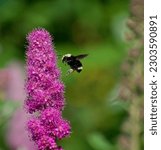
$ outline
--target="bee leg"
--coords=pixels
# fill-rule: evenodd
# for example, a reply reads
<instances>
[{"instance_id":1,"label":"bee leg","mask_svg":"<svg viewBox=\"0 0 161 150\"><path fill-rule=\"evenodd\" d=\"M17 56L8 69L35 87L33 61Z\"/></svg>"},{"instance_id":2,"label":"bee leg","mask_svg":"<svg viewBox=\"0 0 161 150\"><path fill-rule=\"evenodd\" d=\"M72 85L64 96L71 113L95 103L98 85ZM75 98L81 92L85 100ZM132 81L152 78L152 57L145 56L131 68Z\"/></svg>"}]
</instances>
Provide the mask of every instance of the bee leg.
<instances>
[{"instance_id":1,"label":"bee leg","mask_svg":"<svg viewBox=\"0 0 161 150\"><path fill-rule=\"evenodd\" d=\"M73 69L69 69L66 75L68 75L74 71Z\"/></svg>"}]
</instances>

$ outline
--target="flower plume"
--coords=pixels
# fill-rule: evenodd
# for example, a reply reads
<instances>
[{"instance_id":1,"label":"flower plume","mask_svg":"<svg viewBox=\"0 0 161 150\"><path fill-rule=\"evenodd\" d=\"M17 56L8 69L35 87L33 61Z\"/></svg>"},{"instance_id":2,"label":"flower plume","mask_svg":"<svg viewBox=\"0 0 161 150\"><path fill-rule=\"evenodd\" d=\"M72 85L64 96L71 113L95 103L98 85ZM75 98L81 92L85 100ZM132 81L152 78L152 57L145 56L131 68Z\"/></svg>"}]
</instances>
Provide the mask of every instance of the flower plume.
<instances>
[{"instance_id":1,"label":"flower plume","mask_svg":"<svg viewBox=\"0 0 161 150\"><path fill-rule=\"evenodd\" d=\"M55 51L52 45L52 39L49 33L45 29L41 29L36 29L29 33L27 37L28 45L26 53L27 59L27 80L25 85L26 89L27 97L25 103L25 108L27 109L28 113L32 114L33 118L28 121L27 126L31 136L32 140L34 140L38 147L38 150L62 150L62 148L56 144L56 139L61 139L70 135L70 123L62 118L62 111L64 107L64 85L60 79L60 71L57 66L57 59ZM34 113L37 112L37 115Z\"/></svg>"}]
</instances>

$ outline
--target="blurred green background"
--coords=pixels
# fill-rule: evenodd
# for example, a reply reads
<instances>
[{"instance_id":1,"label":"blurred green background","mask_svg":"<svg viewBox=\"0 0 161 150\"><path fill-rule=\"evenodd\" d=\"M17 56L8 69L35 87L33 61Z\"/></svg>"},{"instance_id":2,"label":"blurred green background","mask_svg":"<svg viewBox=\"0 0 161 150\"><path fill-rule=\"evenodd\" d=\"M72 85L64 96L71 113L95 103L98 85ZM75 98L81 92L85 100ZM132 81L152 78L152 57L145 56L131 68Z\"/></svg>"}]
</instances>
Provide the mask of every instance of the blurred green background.
<instances>
[{"instance_id":1,"label":"blurred green background","mask_svg":"<svg viewBox=\"0 0 161 150\"><path fill-rule=\"evenodd\" d=\"M119 148L118 139L121 133L121 125L126 118L128 113L127 112L128 102L121 101L117 98L118 92L118 86L121 75L120 67L126 56L130 44L125 39L125 32L129 30L126 23L129 16L130 0L57 0L0 0L0 66L1 70L0 95L0 106L1 112L0 117L0 150L29 150L24 148L14 148L6 139L10 125L10 118L12 118L12 114L20 107L17 103L12 101L12 96L7 96L8 92L7 89L10 84L6 78L4 71L13 70L12 64L22 64L22 72L24 72L25 58L26 35L36 27L43 27L49 31L54 37L54 45L60 58L63 54L70 53L75 55L85 53L89 54L89 56L82 60L84 70L79 74L75 72L66 77L65 75L69 67L62 64L59 57L58 64L62 71L62 79L65 83L66 89L65 95L66 99L66 106L63 112L64 117L71 121L72 133L70 138L64 139L58 143L63 146L65 150L118 150ZM21 99L21 103L23 103L23 99Z\"/></svg>"}]
</instances>

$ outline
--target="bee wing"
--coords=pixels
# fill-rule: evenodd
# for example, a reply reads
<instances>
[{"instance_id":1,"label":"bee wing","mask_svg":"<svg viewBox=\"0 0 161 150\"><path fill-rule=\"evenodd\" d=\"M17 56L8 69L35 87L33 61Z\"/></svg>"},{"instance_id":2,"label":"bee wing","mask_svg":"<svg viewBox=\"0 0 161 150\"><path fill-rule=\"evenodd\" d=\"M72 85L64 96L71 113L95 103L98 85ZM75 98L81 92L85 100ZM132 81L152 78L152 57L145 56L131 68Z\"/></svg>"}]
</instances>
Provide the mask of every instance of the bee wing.
<instances>
[{"instance_id":1,"label":"bee wing","mask_svg":"<svg viewBox=\"0 0 161 150\"><path fill-rule=\"evenodd\" d=\"M85 57L89 55L87 54L82 54L74 57L78 60L85 58Z\"/></svg>"}]
</instances>

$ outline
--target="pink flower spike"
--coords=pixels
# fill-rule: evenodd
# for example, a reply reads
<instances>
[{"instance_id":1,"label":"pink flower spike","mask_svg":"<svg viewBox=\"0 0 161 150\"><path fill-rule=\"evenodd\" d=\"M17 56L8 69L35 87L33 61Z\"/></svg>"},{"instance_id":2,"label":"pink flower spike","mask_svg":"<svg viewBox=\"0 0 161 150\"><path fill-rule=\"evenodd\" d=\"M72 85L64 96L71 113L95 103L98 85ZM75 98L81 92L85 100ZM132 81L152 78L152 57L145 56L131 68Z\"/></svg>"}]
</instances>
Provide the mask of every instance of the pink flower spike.
<instances>
[{"instance_id":1,"label":"pink flower spike","mask_svg":"<svg viewBox=\"0 0 161 150\"><path fill-rule=\"evenodd\" d=\"M57 139L61 139L70 135L71 131L70 123L62 118L62 111L64 107L65 100L64 95L64 85L60 79L60 71L57 66L57 57L54 49L52 45L52 39L49 33L45 29L39 28L29 33L27 37L28 44L26 53L27 59L27 78L25 86L26 91L27 95L25 102L25 107L30 114L34 117L28 121L27 128L30 133L31 138L37 145L39 150L63 150L62 146L57 146L56 141Z\"/></svg>"}]
</instances>

